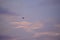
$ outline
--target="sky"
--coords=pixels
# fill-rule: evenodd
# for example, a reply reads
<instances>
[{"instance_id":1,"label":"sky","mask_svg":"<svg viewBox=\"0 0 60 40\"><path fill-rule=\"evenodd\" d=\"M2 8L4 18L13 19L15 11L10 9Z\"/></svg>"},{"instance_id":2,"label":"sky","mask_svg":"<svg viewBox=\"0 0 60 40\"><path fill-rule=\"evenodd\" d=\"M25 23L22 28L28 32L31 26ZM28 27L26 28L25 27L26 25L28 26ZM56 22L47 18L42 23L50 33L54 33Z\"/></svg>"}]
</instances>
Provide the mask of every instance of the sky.
<instances>
[{"instance_id":1,"label":"sky","mask_svg":"<svg viewBox=\"0 0 60 40\"><path fill-rule=\"evenodd\" d=\"M2 40L4 40L3 38L5 38L7 40L8 40L8 35L10 39L11 40L60 40L60 10L59 12L60 8L60 1L58 0L4 0L6 1L2 0L0 2L0 35L1 35L0 39ZM24 19L21 18L24 17ZM1 38L2 36L2 39Z\"/></svg>"}]
</instances>

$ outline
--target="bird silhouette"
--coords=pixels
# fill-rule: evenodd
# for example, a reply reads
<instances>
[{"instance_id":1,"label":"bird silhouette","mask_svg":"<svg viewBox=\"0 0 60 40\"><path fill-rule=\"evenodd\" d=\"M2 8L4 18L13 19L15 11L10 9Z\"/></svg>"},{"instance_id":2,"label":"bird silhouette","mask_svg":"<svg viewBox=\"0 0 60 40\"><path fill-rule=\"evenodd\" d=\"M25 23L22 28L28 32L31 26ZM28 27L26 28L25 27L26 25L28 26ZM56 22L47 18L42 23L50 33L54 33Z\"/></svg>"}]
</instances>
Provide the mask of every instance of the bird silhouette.
<instances>
[{"instance_id":1,"label":"bird silhouette","mask_svg":"<svg viewBox=\"0 0 60 40\"><path fill-rule=\"evenodd\" d=\"M24 19L24 17L21 18Z\"/></svg>"}]
</instances>

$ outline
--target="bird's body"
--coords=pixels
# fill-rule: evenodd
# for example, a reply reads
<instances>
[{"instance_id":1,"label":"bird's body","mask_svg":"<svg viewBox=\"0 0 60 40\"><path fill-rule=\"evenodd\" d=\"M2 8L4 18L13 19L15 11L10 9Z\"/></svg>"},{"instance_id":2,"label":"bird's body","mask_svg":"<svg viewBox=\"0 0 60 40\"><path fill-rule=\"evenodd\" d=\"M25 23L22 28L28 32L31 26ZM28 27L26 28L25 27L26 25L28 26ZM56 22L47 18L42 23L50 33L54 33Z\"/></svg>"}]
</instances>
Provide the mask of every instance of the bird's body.
<instances>
[{"instance_id":1,"label":"bird's body","mask_svg":"<svg viewBox=\"0 0 60 40\"><path fill-rule=\"evenodd\" d=\"M24 19L24 17L21 18Z\"/></svg>"}]
</instances>

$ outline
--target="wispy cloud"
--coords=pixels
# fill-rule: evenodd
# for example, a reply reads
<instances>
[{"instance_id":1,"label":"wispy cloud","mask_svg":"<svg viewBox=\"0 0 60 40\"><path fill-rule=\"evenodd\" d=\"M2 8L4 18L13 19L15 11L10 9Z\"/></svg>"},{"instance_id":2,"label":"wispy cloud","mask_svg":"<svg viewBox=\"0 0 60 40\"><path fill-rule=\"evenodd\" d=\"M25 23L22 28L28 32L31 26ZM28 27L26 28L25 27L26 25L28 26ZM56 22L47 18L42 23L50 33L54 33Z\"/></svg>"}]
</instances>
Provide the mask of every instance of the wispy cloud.
<instances>
[{"instance_id":1,"label":"wispy cloud","mask_svg":"<svg viewBox=\"0 0 60 40\"><path fill-rule=\"evenodd\" d=\"M36 38L37 37L41 37L43 35L53 36L57 36L60 35L60 33L52 32L38 32L36 33L32 36Z\"/></svg>"},{"instance_id":2,"label":"wispy cloud","mask_svg":"<svg viewBox=\"0 0 60 40\"><path fill-rule=\"evenodd\" d=\"M30 30L28 31L34 31L32 30L43 28L44 24L39 22L31 23L33 22L24 21L20 21L22 22L11 22L12 25L19 25L15 27L18 28L22 28L28 30L26 31Z\"/></svg>"}]
</instances>

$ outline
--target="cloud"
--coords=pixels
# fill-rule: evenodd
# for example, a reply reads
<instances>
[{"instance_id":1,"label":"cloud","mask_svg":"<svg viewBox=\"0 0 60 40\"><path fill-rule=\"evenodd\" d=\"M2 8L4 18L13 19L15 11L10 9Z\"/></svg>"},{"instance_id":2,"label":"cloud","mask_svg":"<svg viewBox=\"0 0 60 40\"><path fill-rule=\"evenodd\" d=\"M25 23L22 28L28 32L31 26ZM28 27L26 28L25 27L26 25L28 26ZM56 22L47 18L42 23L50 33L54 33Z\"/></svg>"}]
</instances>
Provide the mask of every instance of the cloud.
<instances>
[{"instance_id":1,"label":"cloud","mask_svg":"<svg viewBox=\"0 0 60 40\"><path fill-rule=\"evenodd\" d=\"M33 35L34 38L43 36L44 35L52 36L56 36L60 35L60 33L50 32L38 32Z\"/></svg>"},{"instance_id":2,"label":"cloud","mask_svg":"<svg viewBox=\"0 0 60 40\"><path fill-rule=\"evenodd\" d=\"M22 21L20 22L11 22L14 24L18 24L25 25L29 25L33 23L31 23L26 21Z\"/></svg>"},{"instance_id":3,"label":"cloud","mask_svg":"<svg viewBox=\"0 0 60 40\"><path fill-rule=\"evenodd\" d=\"M33 28L31 29L36 29L43 28L44 24L44 23L37 21L39 22L34 22L31 27Z\"/></svg>"},{"instance_id":4,"label":"cloud","mask_svg":"<svg viewBox=\"0 0 60 40\"><path fill-rule=\"evenodd\" d=\"M31 23L33 22L24 21L20 21L22 22L11 22L12 25L18 25L14 28L22 28L26 30L27 31L34 31L32 30L43 28L44 24L43 26L43 23L39 22Z\"/></svg>"},{"instance_id":5,"label":"cloud","mask_svg":"<svg viewBox=\"0 0 60 40\"><path fill-rule=\"evenodd\" d=\"M22 28L27 31L31 31L31 27L30 26L32 23L26 21L23 21L19 22L11 22L12 25L18 25L16 26L14 27L16 28Z\"/></svg>"},{"instance_id":6,"label":"cloud","mask_svg":"<svg viewBox=\"0 0 60 40\"><path fill-rule=\"evenodd\" d=\"M0 15L4 15L15 16L20 16L20 15L15 13L15 12L10 11L8 8L4 8L0 6Z\"/></svg>"},{"instance_id":7,"label":"cloud","mask_svg":"<svg viewBox=\"0 0 60 40\"><path fill-rule=\"evenodd\" d=\"M56 24L53 26L60 28L60 24Z\"/></svg>"},{"instance_id":8,"label":"cloud","mask_svg":"<svg viewBox=\"0 0 60 40\"><path fill-rule=\"evenodd\" d=\"M16 40L16 38L14 37L2 35L0 35L0 40Z\"/></svg>"},{"instance_id":9,"label":"cloud","mask_svg":"<svg viewBox=\"0 0 60 40\"><path fill-rule=\"evenodd\" d=\"M8 35L11 31L14 30L14 26L10 24L10 22L20 21L18 19L20 19L20 16L18 16L15 14L14 13L12 14L12 13L10 14L10 13L0 13L0 34L7 34ZM13 14L14 14L14 15ZM12 30L11 30L12 29Z\"/></svg>"}]
</instances>

